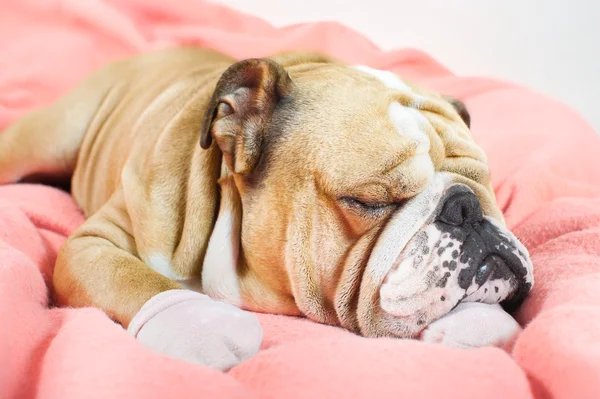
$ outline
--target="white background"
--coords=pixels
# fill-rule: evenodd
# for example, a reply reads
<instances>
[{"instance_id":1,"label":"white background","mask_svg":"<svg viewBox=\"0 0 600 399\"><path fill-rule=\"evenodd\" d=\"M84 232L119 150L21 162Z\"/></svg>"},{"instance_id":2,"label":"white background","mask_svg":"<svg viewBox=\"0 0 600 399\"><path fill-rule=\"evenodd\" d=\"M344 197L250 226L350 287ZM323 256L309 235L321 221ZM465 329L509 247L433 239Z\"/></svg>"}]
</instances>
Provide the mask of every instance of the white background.
<instances>
[{"instance_id":1,"label":"white background","mask_svg":"<svg viewBox=\"0 0 600 399\"><path fill-rule=\"evenodd\" d=\"M331 0L212 0L263 18L277 27L301 22L335 20L360 32L384 49L411 47L427 52L458 75L466 76L479 75L495 77L519 83L558 99L576 109L600 132L600 0L411 0L357 0L353 1Z\"/></svg>"}]
</instances>

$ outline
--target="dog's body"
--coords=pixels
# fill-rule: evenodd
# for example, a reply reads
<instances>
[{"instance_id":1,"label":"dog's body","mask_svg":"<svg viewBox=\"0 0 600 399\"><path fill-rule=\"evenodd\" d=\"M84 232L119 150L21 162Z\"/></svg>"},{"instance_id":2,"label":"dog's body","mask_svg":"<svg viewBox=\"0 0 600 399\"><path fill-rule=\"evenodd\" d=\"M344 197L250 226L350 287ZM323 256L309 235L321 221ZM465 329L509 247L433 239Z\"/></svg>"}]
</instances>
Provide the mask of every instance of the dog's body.
<instances>
[{"instance_id":1,"label":"dog's body","mask_svg":"<svg viewBox=\"0 0 600 399\"><path fill-rule=\"evenodd\" d=\"M492 191L484 155L470 137L466 109L452 106L444 97L404 83L393 74L364 67L351 68L320 55L293 53L239 62L209 50L181 48L135 57L102 68L55 104L24 116L0 136L0 184L47 175L71 178L72 194L89 219L69 238L59 254L54 274L55 298L60 305L99 307L126 328L152 299L172 290L191 289L244 309L305 316L321 322L339 325L367 336L413 337L464 301L519 304L532 286L532 274L527 252L505 228Z\"/></svg>"}]
</instances>

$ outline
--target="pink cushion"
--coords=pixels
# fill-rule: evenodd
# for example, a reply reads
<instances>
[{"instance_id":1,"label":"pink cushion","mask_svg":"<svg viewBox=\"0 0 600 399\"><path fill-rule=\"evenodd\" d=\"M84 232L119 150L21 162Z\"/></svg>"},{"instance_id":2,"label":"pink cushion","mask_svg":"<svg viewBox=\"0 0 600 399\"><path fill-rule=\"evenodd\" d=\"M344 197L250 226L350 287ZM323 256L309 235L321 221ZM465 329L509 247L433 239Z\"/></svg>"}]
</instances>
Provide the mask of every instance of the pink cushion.
<instances>
[{"instance_id":1,"label":"pink cushion","mask_svg":"<svg viewBox=\"0 0 600 399\"><path fill-rule=\"evenodd\" d=\"M0 186L0 398L210 397L233 398L398 397L493 398L600 398L600 208L600 142L590 127L575 113L562 104L515 85L483 78L459 78L420 51L402 50L385 53L358 34L335 23L307 24L279 30L256 18L196 0L62 1L23 0L3 3L0 15L0 129L33 107L49 103L98 65L122 56L178 43L206 45L239 57L260 56L286 49L309 49L322 51L346 60L392 70L425 85L464 100L472 114L474 135L488 153L496 193L509 225L528 247L535 265L536 287L516 317L525 327L510 355L496 348L465 350L406 340L363 339L338 328L316 324L303 319L258 314L265 334L262 352L225 374L153 353L96 309L48 309L47 287L56 252L66 236L84 219L68 195L47 187L28 185Z\"/></svg>"}]
</instances>

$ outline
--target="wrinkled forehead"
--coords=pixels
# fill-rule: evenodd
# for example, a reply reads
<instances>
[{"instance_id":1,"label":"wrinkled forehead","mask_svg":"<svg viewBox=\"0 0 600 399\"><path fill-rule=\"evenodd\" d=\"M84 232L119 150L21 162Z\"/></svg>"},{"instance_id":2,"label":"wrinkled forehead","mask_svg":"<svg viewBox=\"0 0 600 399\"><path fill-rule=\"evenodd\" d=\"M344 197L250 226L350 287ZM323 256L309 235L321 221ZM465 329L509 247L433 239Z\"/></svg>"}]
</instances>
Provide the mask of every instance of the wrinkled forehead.
<instances>
[{"instance_id":1,"label":"wrinkled forehead","mask_svg":"<svg viewBox=\"0 0 600 399\"><path fill-rule=\"evenodd\" d=\"M297 125L302 131L312 133L315 139L325 145L335 145L335 149L339 150L356 145L360 147L352 149L369 152L373 151L379 154L383 151L415 152L426 153L430 147L430 135L435 133L435 129L421 111L421 106L440 100L438 96L410 86L393 73L362 66L347 66L336 64L324 64L318 67L289 71L296 87L295 106Z\"/></svg>"},{"instance_id":2,"label":"wrinkled forehead","mask_svg":"<svg viewBox=\"0 0 600 399\"><path fill-rule=\"evenodd\" d=\"M400 145L405 146L416 140L420 142L420 151L426 147L427 136L434 134L440 129L447 130L456 130L466 139L470 139L470 132L453 106L441 95L412 84L402 79L394 73L365 66L350 66L338 64L319 64L315 66L301 66L288 70L296 86L296 108L302 121L302 126L339 135L352 135L351 139L366 135L375 145L380 141L394 145L396 141L404 141Z\"/></svg>"},{"instance_id":3,"label":"wrinkled forehead","mask_svg":"<svg viewBox=\"0 0 600 399\"><path fill-rule=\"evenodd\" d=\"M368 111L379 108L383 111L387 110L391 102L398 102L405 106L416 109L421 109L426 102L436 102L443 101L440 95L409 83L390 71L380 70L368 66L360 65L351 66L339 64L321 64L316 67L301 67L297 69L291 68L289 72L304 97L319 102L335 102L344 105L343 109L350 110L350 106L355 105L354 111L358 108Z\"/></svg>"},{"instance_id":4,"label":"wrinkled forehead","mask_svg":"<svg viewBox=\"0 0 600 399\"><path fill-rule=\"evenodd\" d=\"M317 167L322 160L330 170L332 165L348 165L343 160L336 161L338 157L347 158L351 153L354 164L364 166L353 170L376 173L388 170L400 161L418 155L431 155L434 163L441 157L443 149L435 127L424 113L435 113L435 106L444 111L443 106L435 105L445 101L438 95L413 87L391 72L378 70L363 66L348 66L337 64L322 64L317 67L290 69L290 75L296 86L292 110L296 122L292 128L299 143L306 143L305 136L309 135L312 149L319 156L312 165ZM354 172L348 169L343 175Z\"/></svg>"}]
</instances>

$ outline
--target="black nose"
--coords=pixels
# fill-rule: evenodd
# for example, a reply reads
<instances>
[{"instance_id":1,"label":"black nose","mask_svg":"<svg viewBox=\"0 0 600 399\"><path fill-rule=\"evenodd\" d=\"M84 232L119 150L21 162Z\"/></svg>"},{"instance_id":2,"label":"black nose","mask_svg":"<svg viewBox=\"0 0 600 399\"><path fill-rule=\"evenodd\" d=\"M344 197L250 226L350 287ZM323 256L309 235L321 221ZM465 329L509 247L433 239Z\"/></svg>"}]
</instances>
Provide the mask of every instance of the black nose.
<instances>
[{"instance_id":1,"label":"black nose","mask_svg":"<svg viewBox=\"0 0 600 399\"><path fill-rule=\"evenodd\" d=\"M481 221L483 217L479 201L473 192L462 186L456 186L449 189L442 199L442 209L438 217L438 221L456 226L461 226L467 224L473 224Z\"/></svg>"}]
</instances>

